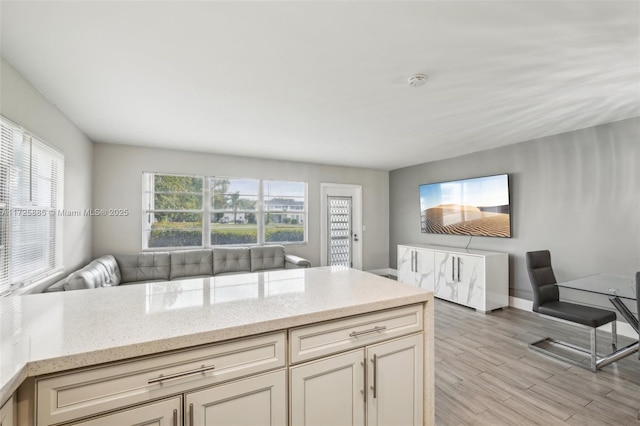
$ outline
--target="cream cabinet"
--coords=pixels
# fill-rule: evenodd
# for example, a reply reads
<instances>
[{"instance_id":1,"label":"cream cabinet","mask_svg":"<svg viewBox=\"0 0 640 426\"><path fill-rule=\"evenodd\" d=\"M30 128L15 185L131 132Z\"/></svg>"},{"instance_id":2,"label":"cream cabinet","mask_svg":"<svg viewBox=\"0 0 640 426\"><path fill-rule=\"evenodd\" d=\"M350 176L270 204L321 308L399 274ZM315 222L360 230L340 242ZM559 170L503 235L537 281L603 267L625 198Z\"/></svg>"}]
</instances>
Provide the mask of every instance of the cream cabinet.
<instances>
[{"instance_id":1,"label":"cream cabinet","mask_svg":"<svg viewBox=\"0 0 640 426\"><path fill-rule=\"evenodd\" d=\"M107 426L122 425L169 426L178 426L182 425L182 399L179 397L169 399L150 403L91 419L70 424L69 426Z\"/></svg>"},{"instance_id":2,"label":"cream cabinet","mask_svg":"<svg viewBox=\"0 0 640 426\"><path fill-rule=\"evenodd\" d=\"M423 333L417 334L370 346L361 349L323 358L290 368L291 404L291 426L312 426L335 425L353 426L402 425L423 425L423 366L424 362Z\"/></svg>"},{"instance_id":3,"label":"cream cabinet","mask_svg":"<svg viewBox=\"0 0 640 426\"><path fill-rule=\"evenodd\" d=\"M16 422L15 415L14 417L15 411L15 401L12 396L9 400L4 403L0 409L0 426L15 426Z\"/></svg>"},{"instance_id":4,"label":"cream cabinet","mask_svg":"<svg viewBox=\"0 0 640 426\"><path fill-rule=\"evenodd\" d=\"M291 425L322 426L328 425L365 426L365 379L364 348L310 362L290 369L291 403Z\"/></svg>"},{"instance_id":5,"label":"cream cabinet","mask_svg":"<svg viewBox=\"0 0 640 426\"><path fill-rule=\"evenodd\" d=\"M426 365L433 366L433 360L424 357L429 331L424 331L431 314L424 302L285 329L281 331L64 372L36 377L31 386L35 401L33 422L27 421L24 425L127 426L139 425L178 426L278 425L377 425L388 424L421 425L425 415L432 416L431 393L425 395Z\"/></svg>"},{"instance_id":6,"label":"cream cabinet","mask_svg":"<svg viewBox=\"0 0 640 426\"><path fill-rule=\"evenodd\" d=\"M421 253L420 257L430 259L433 269L429 276L433 279L432 288L435 297L471 307L481 312L486 312L508 306L509 302L509 270L507 253L477 250L469 250L450 247L430 245L403 245L398 247L398 268L401 263L400 255L406 256L407 249L411 248L415 251ZM416 285L411 276L404 276L398 272L398 280L407 284Z\"/></svg>"},{"instance_id":7,"label":"cream cabinet","mask_svg":"<svg viewBox=\"0 0 640 426\"><path fill-rule=\"evenodd\" d=\"M366 349L368 394L367 399L367 425L371 426L386 425L423 425L423 398L424 357L423 334L418 334L372 346Z\"/></svg>"},{"instance_id":8,"label":"cream cabinet","mask_svg":"<svg viewBox=\"0 0 640 426\"><path fill-rule=\"evenodd\" d=\"M255 382L260 382L260 389L268 388L270 397L275 398L275 393L280 392L280 401L286 401L286 390L282 380L266 385L265 380L273 376L254 376L267 371L286 367L285 332L278 332L250 338L199 347L113 364L43 377L36 379L37 410L37 425L47 425L70 422L90 417L100 413L112 413L119 420L110 424L127 425L148 424L142 421L147 414L146 405L170 396L186 398L188 407L194 407L187 418L204 418L206 410L224 410L219 395L225 395L228 407L257 397ZM160 424L173 425L174 410L178 410L181 425L184 408L175 407L158 417ZM225 425L230 423L223 417L217 417L217 423L208 422L207 424ZM286 406L277 405L279 412L286 413ZM188 426L205 424L200 422L187 422ZM249 380L239 380L249 376L256 377L255 381ZM197 393L188 393L199 388L206 389ZM126 411L118 412L130 406L137 406ZM282 369L280 375L285 378L285 373ZM108 423L92 423L88 419L90 425ZM269 416L264 419L268 425ZM160 404L163 409L168 405Z\"/></svg>"},{"instance_id":9,"label":"cream cabinet","mask_svg":"<svg viewBox=\"0 0 640 426\"><path fill-rule=\"evenodd\" d=\"M397 269L398 273L397 277L398 281L431 291L434 289L434 258L433 251L428 249L412 246L399 245L397 251Z\"/></svg>"},{"instance_id":10,"label":"cream cabinet","mask_svg":"<svg viewBox=\"0 0 640 426\"><path fill-rule=\"evenodd\" d=\"M356 317L292 329L289 333L291 365L289 369L290 391L290 418L292 426L331 425L384 425L388 424L423 425L424 398L424 363L429 362L424 355L424 337L421 304Z\"/></svg>"},{"instance_id":11,"label":"cream cabinet","mask_svg":"<svg viewBox=\"0 0 640 426\"><path fill-rule=\"evenodd\" d=\"M273 372L186 394L185 405L187 410L186 421L187 426L267 425L285 425L287 421L286 373L284 369L279 371Z\"/></svg>"}]
</instances>

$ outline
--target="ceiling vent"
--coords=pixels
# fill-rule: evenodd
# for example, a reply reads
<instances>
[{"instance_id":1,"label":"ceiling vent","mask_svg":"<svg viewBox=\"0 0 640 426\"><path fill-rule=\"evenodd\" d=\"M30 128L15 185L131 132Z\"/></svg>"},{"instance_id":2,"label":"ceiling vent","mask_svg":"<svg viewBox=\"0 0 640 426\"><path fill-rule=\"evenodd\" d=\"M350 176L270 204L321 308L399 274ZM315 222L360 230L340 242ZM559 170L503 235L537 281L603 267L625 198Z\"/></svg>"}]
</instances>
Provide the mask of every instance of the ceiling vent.
<instances>
[{"instance_id":1,"label":"ceiling vent","mask_svg":"<svg viewBox=\"0 0 640 426\"><path fill-rule=\"evenodd\" d=\"M418 74L411 76L408 80L408 82L409 86L414 87L418 87L423 86L426 82L427 76L424 74Z\"/></svg>"}]
</instances>

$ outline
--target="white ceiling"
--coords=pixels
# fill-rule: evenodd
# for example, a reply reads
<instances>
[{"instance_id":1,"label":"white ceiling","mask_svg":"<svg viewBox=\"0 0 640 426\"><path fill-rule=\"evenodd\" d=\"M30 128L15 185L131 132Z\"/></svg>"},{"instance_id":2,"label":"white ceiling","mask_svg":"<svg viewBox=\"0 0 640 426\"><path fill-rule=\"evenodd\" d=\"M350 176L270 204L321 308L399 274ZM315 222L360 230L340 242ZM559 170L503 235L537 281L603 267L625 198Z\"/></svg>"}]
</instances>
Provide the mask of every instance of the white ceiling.
<instances>
[{"instance_id":1,"label":"white ceiling","mask_svg":"<svg viewBox=\"0 0 640 426\"><path fill-rule=\"evenodd\" d=\"M191 2L169 1L123 2L1 1L1 54L94 141L382 169L387 170L455 156L640 115L640 2L636 1L527 1L387 1ZM425 86L411 89L406 82L415 72L429 75Z\"/></svg>"}]
</instances>

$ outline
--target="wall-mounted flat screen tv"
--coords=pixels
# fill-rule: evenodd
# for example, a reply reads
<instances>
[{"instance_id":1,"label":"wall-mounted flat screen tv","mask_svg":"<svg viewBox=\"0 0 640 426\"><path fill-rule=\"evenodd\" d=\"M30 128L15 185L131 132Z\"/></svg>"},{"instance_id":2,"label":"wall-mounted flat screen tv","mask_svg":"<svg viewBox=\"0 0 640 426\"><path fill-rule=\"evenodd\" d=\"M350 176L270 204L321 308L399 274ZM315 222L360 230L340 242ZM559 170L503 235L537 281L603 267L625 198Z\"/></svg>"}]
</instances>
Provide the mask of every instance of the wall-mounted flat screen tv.
<instances>
[{"instance_id":1,"label":"wall-mounted flat screen tv","mask_svg":"<svg viewBox=\"0 0 640 426\"><path fill-rule=\"evenodd\" d=\"M496 237L511 238L509 186L509 179L508 174L498 175L420 185L419 189L420 199L421 225L422 233Z\"/></svg>"}]
</instances>

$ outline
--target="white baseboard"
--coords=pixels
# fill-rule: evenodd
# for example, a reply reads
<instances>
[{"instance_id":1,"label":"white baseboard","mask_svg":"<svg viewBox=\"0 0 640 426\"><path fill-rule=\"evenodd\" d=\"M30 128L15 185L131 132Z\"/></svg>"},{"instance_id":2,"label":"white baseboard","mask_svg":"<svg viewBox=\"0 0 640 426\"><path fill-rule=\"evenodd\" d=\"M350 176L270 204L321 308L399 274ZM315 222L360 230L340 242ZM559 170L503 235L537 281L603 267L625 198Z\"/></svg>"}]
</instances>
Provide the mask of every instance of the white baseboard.
<instances>
[{"instance_id":1,"label":"white baseboard","mask_svg":"<svg viewBox=\"0 0 640 426\"><path fill-rule=\"evenodd\" d=\"M634 339L638 339L638 335L632 327L626 322L620 321L616 321L617 333L619 335L627 337ZM509 297L509 306L518 309L528 311L532 311L533 302L528 300L514 297ZM598 329L609 332L610 332L611 328L610 324L605 325Z\"/></svg>"}]
</instances>

